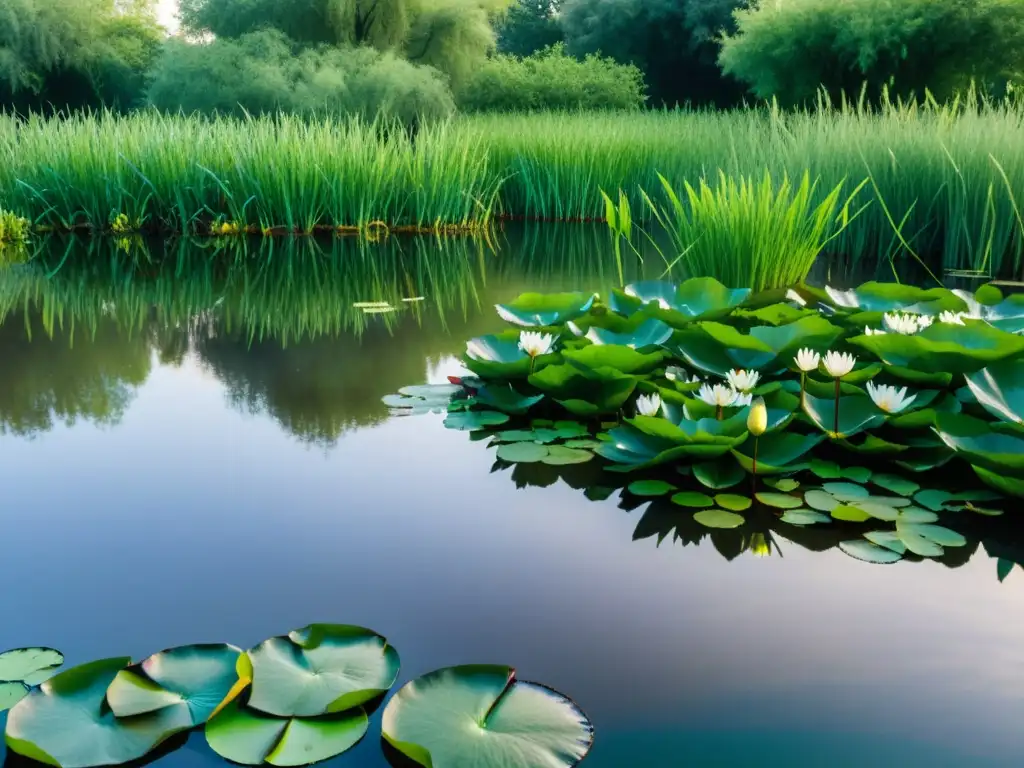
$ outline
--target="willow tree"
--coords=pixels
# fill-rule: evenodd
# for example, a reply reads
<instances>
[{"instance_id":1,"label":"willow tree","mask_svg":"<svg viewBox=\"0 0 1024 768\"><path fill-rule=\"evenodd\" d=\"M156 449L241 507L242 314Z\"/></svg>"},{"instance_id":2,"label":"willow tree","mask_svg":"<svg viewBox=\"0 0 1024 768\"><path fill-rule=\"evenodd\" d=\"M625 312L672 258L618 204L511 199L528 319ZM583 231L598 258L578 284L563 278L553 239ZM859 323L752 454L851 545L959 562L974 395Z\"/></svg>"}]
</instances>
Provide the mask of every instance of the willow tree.
<instances>
[{"instance_id":1,"label":"willow tree","mask_svg":"<svg viewBox=\"0 0 1024 768\"><path fill-rule=\"evenodd\" d=\"M183 28L195 35L211 34L220 38L234 38L269 28L278 30L297 43L310 45L369 46L384 52L392 52L415 63L430 65L448 74L454 88L495 46L494 21L506 11L512 0L181 0L180 12Z\"/></svg>"}]
</instances>

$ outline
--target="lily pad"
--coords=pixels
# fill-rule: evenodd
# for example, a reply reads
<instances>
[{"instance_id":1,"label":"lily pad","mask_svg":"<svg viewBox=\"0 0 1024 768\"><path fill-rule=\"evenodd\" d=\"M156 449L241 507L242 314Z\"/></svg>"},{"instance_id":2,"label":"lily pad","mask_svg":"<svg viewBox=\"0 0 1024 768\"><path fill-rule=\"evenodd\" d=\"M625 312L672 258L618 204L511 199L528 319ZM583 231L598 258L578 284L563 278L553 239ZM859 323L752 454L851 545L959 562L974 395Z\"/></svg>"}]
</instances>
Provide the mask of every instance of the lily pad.
<instances>
[{"instance_id":1,"label":"lily pad","mask_svg":"<svg viewBox=\"0 0 1024 768\"><path fill-rule=\"evenodd\" d=\"M883 547L901 555L906 552L906 546L897 534L892 531L872 531L864 534L865 538L878 546Z\"/></svg>"},{"instance_id":2,"label":"lily pad","mask_svg":"<svg viewBox=\"0 0 1024 768\"><path fill-rule=\"evenodd\" d=\"M550 447L532 442L516 442L503 444L499 446L496 454L499 459L512 463L535 463L543 460L549 455Z\"/></svg>"},{"instance_id":3,"label":"lily pad","mask_svg":"<svg viewBox=\"0 0 1024 768\"><path fill-rule=\"evenodd\" d=\"M840 506L840 502L830 494L825 491L816 489L809 490L804 494L804 498L806 505L818 511L829 512Z\"/></svg>"},{"instance_id":4,"label":"lily pad","mask_svg":"<svg viewBox=\"0 0 1024 768\"><path fill-rule=\"evenodd\" d=\"M920 489L920 485L912 481L896 475L880 473L877 473L871 476L871 482L884 489L902 496L911 496Z\"/></svg>"},{"instance_id":5,"label":"lily pad","mask_svg":"<svg viewBox=\"0 0 1024 768\"><path fill-rule=\"evenodd\" d=\"M553 445L548 448L547 454L541 461L545 464L555 466L575 465L585 463L593 459L594 455L591 451L579 449L558 445Z\"/></svg>"},{"instance_id":6,"label":"lily pad","mask_svg":"<svg viewBox=\"0 0 1024 768\"><path fill-rule=\"evenodd\" d=\"M831 515L835 519L851 522L864 522L871 519L871 515L857 507L846 505L839 505L831 511Z\"/></svg>"},{"instance_id":7,"label":"lily pad","mask_svg":"<svg viewBox=\"0 0 1024 768\"><path fill-rule=\"evenodd\" d=\"M938 516L935 512L917 507L908 507L898 510L897 518L897 522L914 523L930 523L938 520Z\"/></svg>"},{"instance_id":8,"label":"lily pad","mask_svg":"<svg viewBox=\"0 0 1024 768\"><path fill-rule=\"evenodd\" d=\"M672 327L657 318L648 318L634 329L622 333L595 326L591 327L585 335L594 345L618 345L636 349L660 346L670 339L674 331Z\"/></svg>"},{"instance_id":9,"label":"lily pad","mask_svg":"<svg viewBox=\"0 0 1024 768\"><path fill-rule=\"evenodd\" d=\"M746 521L743 516L735 513L719 509L712 509L698 512L694 514L693 519L701 525L709 528L724 529L732 529L742 526Z\"/></svg>"},{"instance_id":10,"label":"lily pad","mask_svg":"<svg viewBox=\"0 0 1024 768\"><path fill-rule=\"evenodd\" d=\"M29 690L28 686L21 682L0 682L0 713L12 707L24 698L28 694Z\"/></svg>"},{"instance_id":11,"label":"lily pad","mask_svg":"<svg viewBox=\"0 0 1024 768\"><path fill-rule=\"evenodd\" d=\"M840 550L849 556L862 561L874 564L889 564L894 563L902 559L901 555L891 550L862 539L857 539L840 542L838 546Z\"/></svg>"},{"instance_id":12,"label":"lily pad","mask_svg":"<svg viewBox=\"0 0 1024 768\"><path fill-rule=\"evenodd\" d=\"M853 501L866 499L870 495L867 489L858 484L846 482L832 482L823 484L823 490L830 494L840 501Z\"/></svg>"},{"instance_id":13,"label":"lily pad","mask_svg":"<svg viewBox=\"0 0 1024 768\"><path fill-rule=\"evenodd\" d=\"M63 664L65 658L61 652L51 648L40 647L14 649L0 654L0 682L24 682L30 686L38 684L51 677L55 670Z\"/></svg>"},{"instance_id":14,"label":"lily pad","mask_svg":"<svg viewBox=\"0 0 1024 768\"><path fill-rule=\"evenodd\" d=\"M798 460L825 439L825 435L803 435L790 432L774 432L763 435L758 441L757 475L765 475L788 474L799 468ZM753 454L754 442L752 438L738 448L733 449L732 452L742 468L748 472L753 470Z\"/></svg>"},{"instance_id":15,"label":"lily pad","mask_svg":"<svg viewBox=\"0 0 1024 768\"><path fill-rule=\"evenodd\" d=\"M578 293L524 293L511 303L494 305L498 315L505 321L521 327L542 327L559 325L582 316L590 310L595 299L594 294Z\"/></svg>"},{"instance_id":16,"label":"lily pad","mask_svg":"<svg viewBox=\"0 0 1024 768\"><path fill-rule=\"evenodd\" d=\"M446 428L461 431L473 431L506 423L510 419L507 414L494 411L461 411L448 414L443 423Z\"/></svg>"},{"instance_id":17,"label":"lily pad","mask_svg":"<svg viewBox=\"0 0 1024 768\"><path fill-rule=\"evenodd\" d=\"M337 714L314 718L287 718L277 717L243 706L236 700L229 704L209 722L205 730L206 739L212 750L222 757L237 764L250 765L300 766L322 761L343 753L359 742L368 729L368 717L361 707Z\"/></svg>"},{"instance_id":18,"label":"lily pad","mask_svg":"<svg viewBox=\"0 0 1024 768\"><path fill-rule=\"evenodd\" d=\"M724 509L735 512L740 512L744 511L752 506L752 500L748 497L736 494L718 494L713 498L716 504Z\"/></svg>"},{"instance_id":19,"label":"lily pad","mask_svg":"<svg viewBox=\"0 0 1024 768\"><path fill-rule=\"evenodd\" d=\"M869 397L853 395L839 398L839 415L838 430L836 429L835 418L836 403L835 399L820 399L805 393L803 409L808 418L820 429L832 438L846 438L866 430L872 429L885 422L886 414L880 410Z\"/></svg>"},{"instance_id":20,"label":"lily pad","mask_svg":"<svg viewBox=\"0 0 1024 768\"><path fill-rule=\"evenodd\" d=\"M841 478L862 484L869 482L872 476L872 471L864 467L853 466L841 468Z\"/></svg>"},{"instance_id":21,"label":"lily pad","mask_svg":"<svg viewBox=\"0 0 1024 768\"><path fill-rule=\"evenodd\" d=\"M856 501L852 503L861 511L876 519L889 522L895 522L898 518L898 510L890 506L869 501Z\"/></svg>"},{"instance_id":22,"label":"lily pad","mask_svg":"<svg viewBox=\"0 0 1024 768\"><path fill-rule=\"evenodd\" d=\"M115 715L122 718L154 712L169 707L185 707L194 726L205 723L226 700L235 696L248 681L237 669L242 651L230 644L181 646L155 654L138 664L118 672L107 692L107 702Z\"/></svg>"},{"instance_id":23,"label":"lily pad","mask_svg":"<svg viewBox=\"0 0 1024 768\"><path fill-rule=\"evenodd\" d=\"M946 502L953 499L952 494L942 490L931 489L927 489L918 492L913 496L913 500L916 504L936 512L941 511Z\"/></svg>"},{"instance_id":24,"label":"lily pad","mask_svg":"<svg viewBox=\"0 0 1024 768\"><path fill-rule=\"evenodd\" d=\"M958 547L966 545L966 539L960 534L941 525L913 523L897 521L897 535L903 538L905 533L910 533L929 540L943 547Z\"/></svg>"},{"instance_id":25,"label":"lily pad","mask_svg":"<svg viewBox=\"0 0 1024 768\"><path fill-rule=\"evenodd\" d=\"M368 629L347 625L313 624L284 636L269 639L247 652L252 668L252 685L248 707L281 717L308 717L343 711L360 705L384 693L393 685L399 670L399 656L385 638Z\"/></svg>"},{"instance_id":26,"label":"lily pad","mask_svg":"<svg viewBox=\"0 0 1024 768\"><path fill-rule=\"evenodd\" d=\"M528 396L523 395L517 391L509 384L489 384L478 389L476 393L477 401L481 404L507 414L525 414L534 405L544 399L544 395Z\"/></svg>"},{"instance_id":27,"label":"lily pad","mask_svg":"<svg viewBox=\"0 0 1024 768\"><path fill-rule=\"evenodd\" d=\"M805 509L800 509L796 510L788 510L779 518L784 522L795 525L808 525L831 522L831 518L819 512Z\"/></svg>"},{"instance_id":28,"label":"lily pad","mask_svg":"<svg viewBox=\"0 0 1024 768\"><path fill-rule=\"evenodd\" d=\"M125 763L141 758L169 737L192 727L192 720L186 707L168 707L153 713L136 717L127 722L117 719L106 703L106 691L119 672L131 663L130 658L111 658L72 668L53 677L24 697L8 714L6 737L8 748L17 754L63 768L87 768Z\"/></svg>"},{"instance_id":29,"label":"lily pad","mask_svg":"<svg viewBox=\"0 0 1024 768\"><path fill-rule=\"evenodd\" d=\"M762 492L755 494L755 498L761 503L768 506L784 509L795 509L803 506L802 500L794 496L782 493Z\"/></svg>"},{"instance_id":30,"label":"lily pad","mask_svg":"<svg viewBox=\"0 0 1024 768\"><path fill-rule=\"evenodd\" d=\"M647 497L662 496L676 490L676 486L661 480L638 480L629 484L627 490L634 495Z\"/></svg>"},{"instance_id":31,"label":"lily pad","mask_svg":"<svg viewBox=\"0 0 1024 768\"><path fill-rule=\"evenodd\" d=\"M943 547L931 540L922 536L909 528L903 528L897 526L897 534L908 550L914 554L923 557L941 557L944 553Z\"/></svg>"},{"instance_id":32,"label":"lily pad","mask_svg":"<svg viewBox=\"0 0 1024 768\"><path fill-rule=\"evenodd\" d=\"M742 468L734 461L727 457L715 461L698 463L693 465L692 469L694 477L703 485L714 490L719 490L735 486L744 480L746 475Z\"/></svg>"},{"instance_id":33,"label":"lily pad","mask_svg":"<svg viewBox=\"0 0 1024 768\"><path fill-rule=\"evenodd\" d=\"M448 766L472 766L476 768L510 768L514 766L574 766L587 755L593 742L593 729L588 719L574 702L561 694L538 684L518 681L514 668L499 666L473 665L438 670L408 683L388 703L384 711L382 724L383 738L394 748L419 765L437 768Z\"/></svg>"},{"instance_id":34,"label":"lily pad","mask_svg":"<svg viewBox=\"0 0 1024 768\"><path fill-rule=\"evenodd\" d=\"M713 506L713 499L706 494L693 491L687 491L674 494L671 498L671 502L681 506L699 508Z\"/></svg>"},{"instance_id":35,"label":"lily pad","mask_svg":"<svg viewBox=\"0 0 1024 768\"><path fill-rule=\"evenodd\" d=\"M835 462L827 461L815 458L810 461L810 470L820 478L828 480L837 480L841 478L841 469Z\"/></svg>"},{"instance_id":36,"label":"lily pad","mask_svg":"<svg viewBox=\"0 0 1024 768\"><path fill-rule=\"evenodd\" d=\"M765 479L765 484L770 487L774 488L780 492L785 493L789 493L800 487L800 483L792 478L780 478L778 479L772 478Z\"/></svg>"},{"instance_id":37,"label":"lily pad","mask_svg":"<svg viewBox=\"0 0 1024 768\"><path fill-rule=\"evenodd\" d=\"M871 352L888 365L904 367L917 371L936 371L967 374L975 372L988 365L1024 354L1024 338L1001 331L985 323L977 321L967 321L965 326L936 323L914 335L889 334L854 337L848 341Z\"/></svg>"}]
</instances>

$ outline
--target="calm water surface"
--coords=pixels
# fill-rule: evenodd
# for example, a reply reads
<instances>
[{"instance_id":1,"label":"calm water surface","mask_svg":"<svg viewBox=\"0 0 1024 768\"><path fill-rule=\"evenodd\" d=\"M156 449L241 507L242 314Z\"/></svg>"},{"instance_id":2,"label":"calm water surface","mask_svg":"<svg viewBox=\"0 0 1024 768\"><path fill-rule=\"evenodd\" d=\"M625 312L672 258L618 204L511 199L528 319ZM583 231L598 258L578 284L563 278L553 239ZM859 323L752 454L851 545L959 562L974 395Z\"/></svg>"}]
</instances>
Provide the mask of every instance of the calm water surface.
<instances>
[{"instance_id":1,"label":"calm water surface","mask_svg":"<svg viewBox=\"0 0 1024 768\"><path fill-rule=\"evenodd\" d=\"M538 480L492 469L493 452L442 426L440 416L390 418L379 398L406 384L441 380L456 370L464 339L502 327L489 306L528 289L603 288L618 281L602 237L575 236L579 243L539 243L519 232L495 255L465 250L334 254L309 263L293 253L215 268L209 255L186 245L158 265L126 266L125 257L75 252L51 278L52 259L0 274L0 450L4 495L0 648L39 644L62 648L70 664L119 655L139 657L181 643L229 641L244 647L314 621L367 625L387 636L403 656L400 683L438 667L473 662L505 663L574 697L594 721L598 737L587 766L777 765L781 766L1018 765L1024 760L1024 572L1017 569L1001 585L985 548L973 543L955 568L933 561L874 567L831 549L816 552L780 538L772 558L719 549L708 539L685 548L668 536L659 546L643 507L627 512L616 497L595 503L555 475ZM169 768L223 765L198 734L158 763ZM384 768L377 713L366 740L332 765ZM370 316L350 307L356 301L392 300L400 312Z\"/></svg>"}]
</instances>

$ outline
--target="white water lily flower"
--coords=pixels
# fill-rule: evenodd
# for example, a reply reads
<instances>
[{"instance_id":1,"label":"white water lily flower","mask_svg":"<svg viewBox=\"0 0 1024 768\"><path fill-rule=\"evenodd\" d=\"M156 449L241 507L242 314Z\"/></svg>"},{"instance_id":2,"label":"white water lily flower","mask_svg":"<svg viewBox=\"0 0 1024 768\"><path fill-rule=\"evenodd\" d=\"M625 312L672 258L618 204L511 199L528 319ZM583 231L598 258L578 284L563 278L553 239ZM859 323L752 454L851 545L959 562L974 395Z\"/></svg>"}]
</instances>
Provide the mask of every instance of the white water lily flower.
<instances>
[{"instance_id":1,"label":"white water lily flower","mask_svg":"<svg viewBox=\"0 0 1024 768\"><path fill-rule=\"evenodd\" d=\"M920 315L916 318L919 330L923 330L928 327L931 326L935 319L930 315Z\"/></svg>"},{"instance_id":2,"label":"white water lily flower","mask_svg":"<svg viewBox=\"0 0 1024 768\"><path fill-rule=\"evenodd\" d=\"M967 313L960 312L942 311L939 316L939 322L944 324L961 325L961 326L965 325L964 318L968 317Z\"/></svg>"},{"instance_id":3,"label":"white water lily flower","mask_svg":"<svg viewBox=\"0 0 1024 768\"><path fill-rule=\"evenodd\" d=\"M865 335L869 336L876 335L885 335L888 333L884 330L878 329L873 329L869 327L865 327Z\"/></svg>"},{"instance_id":4,"label":"white water lily flower","mask_svg":"<svg viewBox=\"0 0 1024 768\"><path fill-rule=\"evenodd\" d=\"M704 402L712 406L725 407L731 406L735 404L739 396L735 389L730 386L720 384L712 385L704 383L698 392L698 397Z\"/></svg>"},{"instance_id":5,"label":"white water lily flower","mask_svg":"<svg viewBox=\"0 0 1024 768\"><path fill-rule=\"evenodd\" d=\"M636 410L638 415L647 416L658 416L662 406L662 400L658 394L652 394L650 395L642 395L637 398L636 405Z\"/></svg>"},{"instance_id":6,"label":"white water lily flower","mask_svg":"<svg viewBox=\"0 0 1024 768\"><path fill-rule=\"evenodd\" d=\"M751 405L753 396L752 393L738 393L735 401L732 405L739 407L743 407Z\"/></svg>"},{"instance_id":7,"label":"white water lily flower","mask_svg":"<svg viewBox=\"0 0 1024 768\"><path fill-rule=\"evenodd\" d=\"M841 378L852 371L856 362L856 357L851 354L845 353L840 353L832 351L827 353L824 358L823 362L826 372L834 378Z\"/></svg>"},{"instance_id":8,"label":"white water lily flower","mask_svg":"<svg viewBox=\"0 0 1024 768\"><path fill-rule=\"evenodd\" d=\"M807 373L815 370L819 367L821 358L820 354L808 348L804 348L799 350L795 358L796 365L802 372Z\"/></svg>"},{"instance_id":9,"label":"white water lily flower","mask_svg":"<svg viewBox=\"0 0 1024 768\"><path fill-rule=\"evenodd\" d=\"M726 378L733 389L740 393L747 393L754 389L758 382L760 375L757 371L750 371L733 369L727 373Z\"/></svg>"},{"instance_id":10,"label":"white water lily flower","mask_svg":"<svg viewBox=\"0 0 1024 768\"><path fill-rule=\"evenodd\" d=\"M532 332L524 331L520 333L519 348L532 358L549 353L552 349L554 345L554 336L551 334L542 334L538 332Z\"/></svg>"},{"instance_id":11,"label":"white water lily flower","mask_svg":"<svg viewBox=\"0 0 1024 768\"><path fill-rule=\"evenodd\" d=\"M898 312L884 314L883 319L883 323L885 330L905 335L912 335L918 332L921 328L917 316L909 314L902 314Z\"/></svg>"},{"instance_id":12,"label":"white water lily flower","mask_svg":"<svg viewBox=\"0 0 1024 768\"><path fill-rule=\"evenodd\" d=\"M866 386L869 396L880 409L891 414L896 414L902 411L916 400L916 395L907 397L907 387L897 390L896 386L886 385L876 385L872 382L868 382Z\"/></svg>"}]
</instances>

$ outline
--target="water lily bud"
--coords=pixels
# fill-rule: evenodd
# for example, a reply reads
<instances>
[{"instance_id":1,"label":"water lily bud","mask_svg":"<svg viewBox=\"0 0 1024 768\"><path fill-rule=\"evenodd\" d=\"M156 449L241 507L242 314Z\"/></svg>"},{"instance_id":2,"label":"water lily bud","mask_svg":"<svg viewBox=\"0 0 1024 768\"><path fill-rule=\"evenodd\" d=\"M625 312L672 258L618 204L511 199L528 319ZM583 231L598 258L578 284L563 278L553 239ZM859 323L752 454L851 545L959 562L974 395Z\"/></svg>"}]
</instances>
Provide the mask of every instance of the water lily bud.
<instances>
[{"instance_id":1,"label":"water lily bud","mask_svg":"<svg viewBox=\"0 0 1024 768\"><path fill-rule=\"evenodd\" d=\"M759 397L752 402L747 419L747 428L750 434L756 437L761 436L766 431L768 422L767 409L763 398Z\"/></svg>"}]
</instances>

